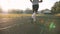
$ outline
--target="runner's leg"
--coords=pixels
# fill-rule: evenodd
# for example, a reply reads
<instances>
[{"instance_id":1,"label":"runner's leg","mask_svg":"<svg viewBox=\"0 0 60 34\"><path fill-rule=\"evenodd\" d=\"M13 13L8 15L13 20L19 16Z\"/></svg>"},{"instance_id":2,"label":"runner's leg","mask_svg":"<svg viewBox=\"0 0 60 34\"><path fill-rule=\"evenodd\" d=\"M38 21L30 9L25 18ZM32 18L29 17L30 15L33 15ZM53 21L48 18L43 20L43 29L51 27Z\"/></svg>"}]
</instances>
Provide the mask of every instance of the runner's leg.
<instances>
[{"instance_id":1,"label":"runner's leg","mask_svg":"<svg viewBox=\"0 0 60 34\"><path fill-rule=\"evenodd\" d=\"M37 4L38 5L34 5L32 6L33 10L32 18L35 23L36 21L36 14L38 11L38 9L39 5Z\"/></svg>"}]
</instances>

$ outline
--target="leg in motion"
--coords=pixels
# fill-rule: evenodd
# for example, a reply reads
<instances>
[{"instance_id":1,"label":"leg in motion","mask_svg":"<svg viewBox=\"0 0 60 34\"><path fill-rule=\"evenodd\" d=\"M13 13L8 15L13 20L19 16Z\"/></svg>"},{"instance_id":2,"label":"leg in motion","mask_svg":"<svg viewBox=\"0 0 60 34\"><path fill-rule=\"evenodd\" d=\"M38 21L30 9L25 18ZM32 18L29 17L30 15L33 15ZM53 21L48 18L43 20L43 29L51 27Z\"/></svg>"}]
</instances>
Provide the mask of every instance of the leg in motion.
<instances>
[{"instance_id":1,"label":"leg in motion","mask_svg":"<svg viewBox=\"0 0 60 34\"><path fill-rule=\"evenodd\" d=\"M32 18L35 23L36 21L36 13L37 15L39 5L37 4L38 5L33 5L33 11Z\"/></svg>"},{"instance_id":2,"label":"leg in motion","mask_svg":"<svg viewBox=\"0 0 60 34\"><path fill-rule=\"evenodd\" d=\"M36 21L36 15L35 11L32 15L33 23L37 22Z\"/></svg>"}]
</instances>

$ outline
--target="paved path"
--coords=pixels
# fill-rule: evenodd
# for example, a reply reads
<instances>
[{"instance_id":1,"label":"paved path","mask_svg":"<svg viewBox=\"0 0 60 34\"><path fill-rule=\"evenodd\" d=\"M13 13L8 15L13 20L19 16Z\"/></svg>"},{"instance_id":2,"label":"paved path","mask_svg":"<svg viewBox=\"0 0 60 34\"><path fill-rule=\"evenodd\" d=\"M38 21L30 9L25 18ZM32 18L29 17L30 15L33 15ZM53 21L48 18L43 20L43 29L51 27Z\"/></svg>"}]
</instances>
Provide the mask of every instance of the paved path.
<instances>
[{"instance_id":1,"label":"paved path","mask_svg":"<svg viewBox=\"0 0 60 34\"><path fill-rule=\"evenodd\" d=\"M22 17L18 18L4 18L0 19L0 34L40 34L41 30L41 27L39 25L35 24L31 24L31 18L29 17ZM49 19L47 18L48 19L41 17L40 20L42 18L47 20L44 21L47 21ZM49 20L51 20L50 18ZM38 18L39 18L39 17L38 16Z\"/></svg>"}]
</instances>

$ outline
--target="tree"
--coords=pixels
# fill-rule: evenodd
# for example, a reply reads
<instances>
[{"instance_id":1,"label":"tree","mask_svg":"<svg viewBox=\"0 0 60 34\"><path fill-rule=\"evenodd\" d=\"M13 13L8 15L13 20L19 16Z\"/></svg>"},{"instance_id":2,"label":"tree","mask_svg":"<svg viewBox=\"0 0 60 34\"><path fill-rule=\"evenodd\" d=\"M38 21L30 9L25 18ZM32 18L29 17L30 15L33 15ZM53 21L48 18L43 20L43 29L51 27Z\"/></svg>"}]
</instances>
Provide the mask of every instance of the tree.
<instances>
[{"instance_id":1,"label":"tree","mask_svg":"<svg viewBox=\"0 0 60 34\"><path fill-rule=\"evenodd\" d=\"M28 8L23 12L26 14L32 14L34 12Z\"/></svg>"},{"instance_id":2,"label":"tree","mask_svg":"<svg viewBox=\"0 0 60 34\"><path fill-rule=\"evenodd\" d=\"M8 13L18 14L22 14L23 12L23 10L16 9L12 9L11 11L10 9Z\"/></svg>"},{"instance_id":3,"label":"tree","mask_svg":"<svg viewBox=\"0 0 60 34\"><path fill-rule=\"evenodd\" d=\"M60 1L58 2L56 2L52 8L51 10L52 14L56 14L60 13Z\"/></svg>"},{"instance_id":4,"label":"tree","mask_svg":"<svg viewBox=\"0 0 60 34\"><path fill-rule=\"evenodd\" d=\"M2 8L0 8L0 13L2 13Z\"/></svg>"}]
</instances>

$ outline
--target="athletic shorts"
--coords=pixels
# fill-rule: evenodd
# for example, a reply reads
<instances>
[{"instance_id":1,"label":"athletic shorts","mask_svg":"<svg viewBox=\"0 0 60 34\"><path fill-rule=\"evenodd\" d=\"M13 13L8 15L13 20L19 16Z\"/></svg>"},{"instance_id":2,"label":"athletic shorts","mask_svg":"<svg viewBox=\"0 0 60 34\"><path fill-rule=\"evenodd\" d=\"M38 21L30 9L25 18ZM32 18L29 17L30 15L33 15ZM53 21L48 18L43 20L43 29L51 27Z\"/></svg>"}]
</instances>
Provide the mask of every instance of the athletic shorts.
<instances>
[{"instance_id":1,"label":"athletic shorts","mask_svg":"<svg viewBox=\"0 0 60 34\"><path fill-rule=\"evenodd\" d=\"M37 11L39 7L39 5L37 4L35 5L32 6L32 7L34 11Z\"/></svg>"}]
</instances>

